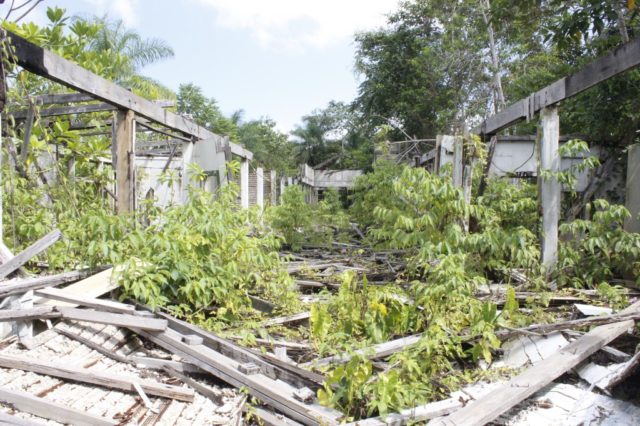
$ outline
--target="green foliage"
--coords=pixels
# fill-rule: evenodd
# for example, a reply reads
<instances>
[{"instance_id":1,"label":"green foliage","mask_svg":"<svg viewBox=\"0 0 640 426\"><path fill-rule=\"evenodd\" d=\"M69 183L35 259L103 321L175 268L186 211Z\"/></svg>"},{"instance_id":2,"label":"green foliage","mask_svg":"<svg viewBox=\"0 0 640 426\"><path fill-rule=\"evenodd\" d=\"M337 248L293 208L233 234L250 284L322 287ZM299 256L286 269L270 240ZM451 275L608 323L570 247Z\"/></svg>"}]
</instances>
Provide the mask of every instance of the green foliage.
<instances>
[{"instance_id":1,"label":"green foliage","mask_svg":"<svg viewBox=\"0 0 640 426\"><path fill-rule=\"evenodd\" d=\"M224 116L220 110L215 99L206 97L203 93L201 88L191 83L180 85L177 96L177 109L178 113L185 114L198 124L210 130L219 134L228 135L232 141L237 141L237 124L230 119Z\"/></svg>"},{"instance_id":2,"label":"green foliage","mask_svg":"<svg viewBox=\"0 0 640 426\"><path fill-rule=\"evenodd\" d=\"M560 224L560 232L563 243L559 246L559 258L556 278L560 284L581 287L587 286L594 287L616 276L628 274L640 283L640 234L624 231L624 222L630 215L627 209L618 205L610 205L606 200L597 200L593 202L594 210L592 220L585 220L579 219L569 223Z\"/></svg>"},{"instance_id":3,"label":"green foliage","mask_svg":"<svg viewBox=\"0 0 640 426\"><path fill-rule=\"evenodd\" d=\"M329 244L336 239L340 239L349 225L348 217L341 207L338 194L334 191L326 191L324 199L314 206L310 205L305 199L305 191L298 185L291 185L286 187L279 205L271 207L268 211L268 218L274 229L281 233L285 241L293 251L299 251L304 243L311 245L324 245Z\"/></svg>"},{"instance_id":4,"label":"green foliage","mask_svg":"<svg viewBox=\"0 0 640 426\"><path fill-rule=\"evenodd\" d=\"M253 120L239 125L238 132L238 140L248 149L254 154L254 160L260 163L268 170L274 170L279 173L290 174L295 170L297 165L293 163L293 158L294 144L290 142L287 135L277 130L276 124L273 120L266 118L258 120Z\"/></svg>"}]
</instances>

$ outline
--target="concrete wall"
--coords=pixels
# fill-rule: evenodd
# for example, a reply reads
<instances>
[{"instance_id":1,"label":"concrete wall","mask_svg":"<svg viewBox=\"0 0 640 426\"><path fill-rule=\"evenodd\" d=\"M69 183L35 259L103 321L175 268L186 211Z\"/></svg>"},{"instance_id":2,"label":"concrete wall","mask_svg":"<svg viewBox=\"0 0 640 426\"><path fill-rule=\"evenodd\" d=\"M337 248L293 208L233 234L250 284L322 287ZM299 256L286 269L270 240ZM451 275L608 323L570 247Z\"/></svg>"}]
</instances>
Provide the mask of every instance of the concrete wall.
<instances>
[{"instance_id":1,"label":"concrete wall","mask_svg":"<svg viewBox=\"0 0 640 426\"><path fill-rule=\"evenodd\" d=\"M171 185L160 182L160 176L169 158L168 156L159 156L145 157L136 157L136 164L137 186L136 190L137 202L137 206L142 201L149 196L155 197L157 206L166 207L172 204L176 204L180 202L182 198L183 189L182 172L182 158L178 157L171 160L167 169L170 173L174 174L176 179Z\"/></svg>"},{"instance_id":2,"label":"concrete wall","mask_svg":"<svg viewBox=\"0 0 640 426\"><path fill-rule=\"evenodd\" d=\"M356 178L364 173L360 170L343 170L339 171L325 170L315 170L314 175L315 173L314 186L316 188L349 188L353 187Z\"/></svg>"}]
</instances>

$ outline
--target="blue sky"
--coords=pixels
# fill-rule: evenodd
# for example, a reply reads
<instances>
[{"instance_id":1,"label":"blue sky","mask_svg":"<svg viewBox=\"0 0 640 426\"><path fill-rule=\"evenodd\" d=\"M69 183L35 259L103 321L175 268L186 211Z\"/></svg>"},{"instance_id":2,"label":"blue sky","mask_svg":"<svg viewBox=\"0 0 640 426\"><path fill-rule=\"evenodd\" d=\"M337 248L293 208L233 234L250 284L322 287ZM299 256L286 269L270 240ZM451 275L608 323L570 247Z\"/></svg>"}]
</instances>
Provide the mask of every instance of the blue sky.
<instances>
[{"instance_id":1,"label":"blue sky","mask_svg":"<svg viewBox=\"0 0 640 426\"><path fill-rule=\"evenodd\" d=\"M120 19L146 37L158 37L168 42L176 52L174 58L145 68L142 73L158 80L175 91L181 83L191 82L202 87L206 95L215 98L226 115L243 108L246 120L268 116L277 121L279 130L289 132L300 122L301 117L316 108L324 107L331 99L349 101L356 95L358 81L353 69L354 53L353 34L358 31L375 28L385 23L385 15L394 10L399 0L93 0L45 0L30 17L42 23L47 5L63 7L71 14L88 15L101 15L108 13L110 17Z\"/></svg>"}]
</instances>

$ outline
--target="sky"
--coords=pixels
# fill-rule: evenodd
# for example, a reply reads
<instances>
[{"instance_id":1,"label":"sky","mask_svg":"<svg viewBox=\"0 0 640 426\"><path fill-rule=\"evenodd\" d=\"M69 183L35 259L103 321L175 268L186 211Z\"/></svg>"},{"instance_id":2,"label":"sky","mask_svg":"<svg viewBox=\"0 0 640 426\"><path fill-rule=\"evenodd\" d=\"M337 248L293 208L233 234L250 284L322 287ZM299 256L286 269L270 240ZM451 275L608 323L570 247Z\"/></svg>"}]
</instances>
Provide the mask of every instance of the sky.
<instances>
[{"instance_id":1,"label":"sky","mask_svg":"<svg viewBox=\"0 0 640 426\"><path fill-rule=\"evenodd\" d=\"M120 19L146 37L163 39L175 50L175 57L144 68L141 73L157 80L176 91L181 83L193 83L203 88L205 94L216 99L223 112L228 115L239 109L245 110L245 120L269 117L275 120L279 129L288 132L301 122L301 117L327 105L330 100L350 102L357 94L358 78L354 71L354 34L359 31L374 29L384 25L387 15L397 7L397 0L115 0L46 0L28 17L39 23L45 22L46 6L64 7L71 15L91 16L108 14L111 18Z\"/></svg>"}]
</instances>

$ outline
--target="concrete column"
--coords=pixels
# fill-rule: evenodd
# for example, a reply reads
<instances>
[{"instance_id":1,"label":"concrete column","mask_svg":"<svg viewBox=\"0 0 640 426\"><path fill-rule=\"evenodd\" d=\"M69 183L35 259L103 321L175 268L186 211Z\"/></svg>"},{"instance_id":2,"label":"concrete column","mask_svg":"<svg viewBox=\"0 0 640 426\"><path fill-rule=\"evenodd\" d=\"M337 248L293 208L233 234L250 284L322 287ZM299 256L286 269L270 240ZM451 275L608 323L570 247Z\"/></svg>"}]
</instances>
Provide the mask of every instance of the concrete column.
<instances>
[{"instance_id":1,"label":"concrete column","mask_svg":"<svg viewBox=\"0 0 640 426\"><path fill-rule=\"evenodd\" d=\"M270 181L271 189L270 193L271 197L271 205L274 206L277 204L278 197L277 196L277 180L276 182L277 176L276 171L272 170L270 172Z\"/></svg>"},{"instance_id":2,"label":"concrete column","mask_svg":"<svg viewBox=\"0 0 640 426\"><path fill-rule=\"evenodd\" d=\"M264 205L264 173L263 168L259 167L256 170L256 203L261 209Z\"/></svg>"},{"instance_id":3,"label":"concrete column","mask_svg":"<svg viewBox=\"0 0 640 426\"><path fill-rule=\"evenodd\" d=\"M629 147L628 154L627 176L626 183L626 207L631 214L631 217L625 221L625 229L630 232L640 233L640 144L634 144Z\"/></svg>"},{"instance_id":4,"label":"concrete column","mask_svg":"<svg viewBox=\"0 0 640 426\"><path fill-rule=\"evenodd\" d=\"M285 188L286 179L285 177L281 177L280 182L280 202L282 202L282 196L284 192Z\"/></svg>"},{"instance_id":5,"label":"concrete column","mask_svg":"<svg viewBox=\"0 0 640 426\"><path fill-rule=\"evenodd\" d=\"M242 159L241 164L240 172L241 200L241 208L249 208L249 161L246 159Z\"/></svg>"},{"instance_id":6,"label":"concrete column","mask_svg":"<svg viewBox=\"0 0 640 426\"><path fill-rule=\"evenodd\" d=\"M287 186L289 186L293 185L293 178L291 177L287 177Z\"/></svg>"},{"instance_id":7,"label":"concrete column","mask_svg":"<svg viewBox=\"0 0 640 426\"><path fill-rule=\"evenodd\" d=\"M558 240L558 224L560 216L561 202L561 186L557 179L553 178L542 179L541 174L543 170L549 173L556 173L560 172L561 160L559 153L559 119L557 107L548 107L541 110L542 134L540 141L540 156L538 178L538 185L542 216L542 263L549 273L554 268L557 260Z\"/></svg>"},{"instance_id":8,"label":"concrete column","mask_svg":"<svg viewBox=\"0 0 640 426\"><path fill-rule=\"evenodd\" d=\"M192 142L183 142L182 147L182 170L180 194L180 198L184 204L188 198L188 189L190 182L189 168L188 167L192 160L194 147L195 144Z\"/></svg>"}]
</instances>

